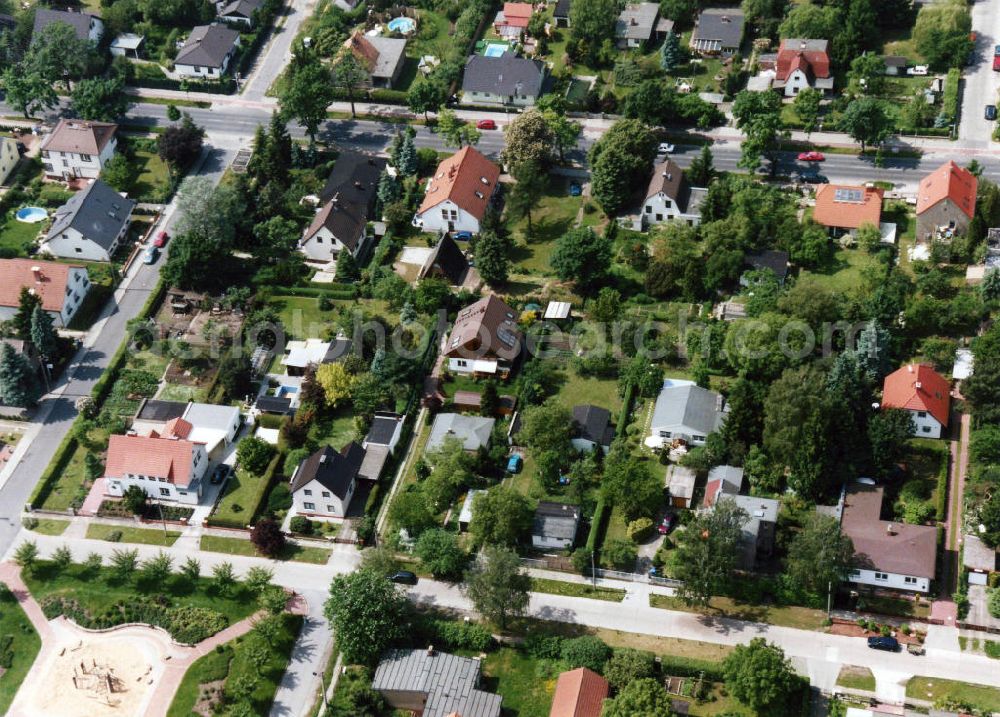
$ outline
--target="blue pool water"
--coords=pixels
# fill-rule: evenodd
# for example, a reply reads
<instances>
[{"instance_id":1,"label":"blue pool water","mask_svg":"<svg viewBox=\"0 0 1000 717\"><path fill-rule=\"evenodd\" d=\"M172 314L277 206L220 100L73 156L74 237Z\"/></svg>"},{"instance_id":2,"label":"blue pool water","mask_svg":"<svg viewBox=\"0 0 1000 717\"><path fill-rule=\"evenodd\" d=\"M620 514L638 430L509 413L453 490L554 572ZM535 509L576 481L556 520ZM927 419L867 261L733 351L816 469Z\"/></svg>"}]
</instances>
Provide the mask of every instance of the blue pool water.
<instances>
[{"instance_id":1,"label":"blue pool water","mask_svg":"<svg viewBox=\"0 0 1000 717\"><path fill-rule=\"evenodd\" d=\"M502 56L508 49L508 45L505 43L501 44L494 43L487 45L483 53L484 56L493 58Z\"/></svg>"},{"instance_id":2,"label":"blue pool water","mask_svg":"<svg viewBox=\"0 0 1000 717\"><path fill-rule=\"evenodd\" d=\"M15 217L17 220L25 223L36 223L44 221L48 218L47 210L37 207L24 207L16 212Z\"/></svg>"},{"instance_id":3,"label":"blue pool water","mask_svg":"<svg viewBox=\"0 0 1000 717\"><path fill-rule=\"evenodd\" d=\"M388 21L387 26L390 31L405 34L411 33L415 28L415 23L412 18L401 16Z\"/></svg>"},{"instance_id":4,"label":"blue pool water","mask_svg":"<svg viewBox=\"0 0 1000 717\"><path fill-rule=\"evenodd\" d=\"M284 397L293 395L298 393L298 387L292 386L280 386L276 392L276 397Z\"/></svg>"}]
</instances>

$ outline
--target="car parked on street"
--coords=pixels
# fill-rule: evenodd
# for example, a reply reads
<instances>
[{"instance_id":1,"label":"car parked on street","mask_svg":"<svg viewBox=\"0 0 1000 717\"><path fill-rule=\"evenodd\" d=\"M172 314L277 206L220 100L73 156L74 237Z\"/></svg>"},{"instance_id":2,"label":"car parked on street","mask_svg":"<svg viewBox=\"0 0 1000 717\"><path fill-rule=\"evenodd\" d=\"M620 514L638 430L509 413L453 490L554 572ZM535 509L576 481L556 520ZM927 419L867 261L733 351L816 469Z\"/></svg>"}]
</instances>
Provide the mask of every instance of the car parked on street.
<instances>
[{"instance_id":1,"label":"car parked on street","mask_svg":"<svg viewBox=\"0 0 1000 717\"><path fill-rule=\"evenodd\" d=\"M814 151L800 152L797 157L798 161L813 162L820 162L825 161L825 157L822 152Z\"/></svg>"},{"instance_id":2,"label":"car parked on street","mask_svg":"<svg viewBox=\"0 0 1000 717\"><path fill-rule=\"evenodd\" d=\"M990 104L985 106L984 116L986 120L992 121L997 119L997 106Z\"/></svg>"},{"instance_id":3,"label":"car parked on street","mask_svg":"<svg viewBox=\"0 0 1000 717\"><path fill-rule=\"evenodd\" d=\"M476 128L482 130L494 130L498 128L495 121L491 119L483 119L476 122Z\"/></svg>"},{"instance_id":4,"label":"car parked on street","mask_svg":"<svg viewBox=\"0 0 1000 717\"><path fill-rule=\"evenodd\" d=\"M228 476L230 471L230 465L224 464L219 464L213 472L209 482L214 485L219 484L224 482Z\"/></svg>"},{"instance_id":5,"label":"car parked on street","mask_svg":"<svg viewBox=\"0 0 1000 717\"><path fill-rule=\"evenodd\" d=\"M867 643L869 648L878 650L894 652L900 651L900 644L896 638L881 636L868 637Z\"/></svg>"},{"instance_id":6,"label":"car parked on street","mask_svg":"<svg viewBox=\"0 0 1000 717\"><path fill-rule=\"evenodd\" d=\"M391 581L395 583L411 585L416 585L418 580L416 575L412 571L401 570L394 573L390 578Z\"/></svg>"},{"instance_id":7,"label":"car parked on street","mask_svg":"<svg viewBox=\"0 0 1000 717\"><path fill-rule=\"evenodd\" d=\"M155 246L149 246L144 252L142 256L142 260L144 264L150 265L155 263L159 256L159 249Z\"/></svg>"},{"instance_id":8,"label":"car parked on street","mask_svg":"<svg viewBox=\"0 0 1000 717\"><path fill-rule=\"evenodd\" d=\"M154 240L153 245L158 248L163 248L169 240L169 234L165 231L160 231Z\"/></svg>"},{"instance_id":9,"label":"car parked on street","mask_svg":"<svg viewBox=\"0 0 1000 717\"><path fill-rule=\"evenodd\" d=\"M673 144L664 142L658 145L658 154L662 155L671 153L675 151L675 145Z\"/></svg>"},{"instance_id":10,"label":"car parked on street","mask_svg":"<svg viewBox=\"0 0 1000 717\"><path fill-rule=\"evenodd\" d=\"M472 237L472 232L466 231L459 231L453 233L453 239L457 241L471 241Z\"/></svg>"}]
</instances>

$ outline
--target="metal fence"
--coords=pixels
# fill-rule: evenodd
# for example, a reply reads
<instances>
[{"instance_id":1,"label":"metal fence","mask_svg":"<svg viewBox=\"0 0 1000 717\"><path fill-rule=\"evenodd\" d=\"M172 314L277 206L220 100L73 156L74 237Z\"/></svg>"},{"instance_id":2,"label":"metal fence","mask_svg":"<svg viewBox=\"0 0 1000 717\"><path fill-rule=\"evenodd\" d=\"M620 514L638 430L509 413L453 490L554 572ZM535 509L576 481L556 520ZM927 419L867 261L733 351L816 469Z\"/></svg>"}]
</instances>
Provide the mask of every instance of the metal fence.
<instances>
[{"instance_id":1,"label":"metal fence","mask_svg":"<svg viewBox=\"0 0 1000 717\"><path fill-rule=\"evenodd\" d=\"M653 585L671 588L677 588L683 585L682 581L664 577L650 576L648 574L596 568L592 573L588 568L583 574L588 577L593 576L602 579L618 580L622 581L646 583ZM531 568L578 574L569 558L554 557L550 558L521 558L522 565Z\"/></svg>"}]
</instances>

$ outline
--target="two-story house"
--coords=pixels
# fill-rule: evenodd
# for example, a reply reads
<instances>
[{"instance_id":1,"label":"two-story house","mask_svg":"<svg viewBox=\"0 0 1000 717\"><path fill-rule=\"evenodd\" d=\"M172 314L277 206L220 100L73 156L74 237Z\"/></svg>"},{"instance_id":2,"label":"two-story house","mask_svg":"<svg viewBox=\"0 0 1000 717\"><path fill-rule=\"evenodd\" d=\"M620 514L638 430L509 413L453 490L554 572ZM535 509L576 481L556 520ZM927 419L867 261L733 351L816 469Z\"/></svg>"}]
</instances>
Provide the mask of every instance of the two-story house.
<instances>
[{"instance_id":1,"label":"two-story house","mask_svg":"<svg viewBox=\"0 0 1000 717\"><path fill-rule=\"evenodd\" d=\"M9 137L0 137L0 186L4 185L7 180L12 174L18 163L20 156L17 147L17 142L13 139Z\"/></svg>"},{"instance_id":2,"label":"two-story house","mask_svg":"<svg viewBox=\"0 0 1000 717\"><path fill-rule=\"evenodd\" d=\"M948 161L921 180L918 189L916 212L916 241L924 241L938 237L945 238L964 233L975 214L978 181L975 175L967 169L958 165L953 161Z\"/></svg>"},{"instance_id":3,"label":"two-story house","mask_svg":"<svg viewBox=\"0 0 1000 717\"><path fill-rule=\"evenodd\" d=\"M494 376L505 379L509 376L514 362L520 353L522 337L514 311L501 299L494 295L489 295L459 311L446 345L444 354L448 361L448 371L469 375Z\"/></svg>"},{"instance_id":4,"label":"two-story house","mask_svg":"<svg viewBox=\"0 0 1000 717\"><path fill-rule=\"evenodd\" d=\"M467 146L439 164L434 174L428 181L422 202L413 220L413 225L427 232L466 232L478 233L481 222L497 188L501 169L471 146Z\"/></svg>"},{"instance_id":5,"label":"two-story house","mask_svg":"<svg viewBox=\"0 0 1000 717\"><path fill-rule=\"evenodd\" d=\"M683 171L677 163L670 159L655 166L646 193L640 216L641 228L673 220L679 220L693 226L700 223L700 206L707 194L707 189L690 186L684 177Z\"/></svg>"},{"instance_id":6,"label":"two-story house","mask_svg":"<svg viewBox=\"0 0 1000 717\"><path fill-rule=\"evenodd\" d=\"M944 429L948 427L950 412L950 386L947 380L940 376L930 365L910 363L885 377L883 389L882 408L894 408L908 411L913 419L916 437L940 438Z\"/></svg>"},{"instance_id":7,"label":"two-story house","mask_svg":"<svg viewBox=\"0 0 1000 717\"><path fill-rule=\"evenodd\" d=\"M45 176L68 180L76 178L87 178L96 179L113 156L117 146L116 136L118 124L70 119L61 119L53 131L41 143L41 154Z\"/></svg>"},{"instance_id":8,"label":"two-story house","mask_svg":"<svg viewBox=\"0 0 1000 717\"><path fill-rule=\"evenodd\" d=\"M122 243L128 231L135 202L123 196L101 180L93 180L88 186L78 192L57 210L42 250L59 257L93 261L110 261Z\"/></svg>"},{"instance_id":9,"label":"two-story house","mask_svg":"<svg viewBox=\"0 0 1000 717\"><path fill-rule=\"evenodd\" d=\"M161 432L153 432L146 436L131 434L110 436L104 478L106 482L105 489L110 496L121 496L133 485L142 488L151 499L191 504L196 504L201 496L204 476L210 462L204 444L190 440L191 424L180 417L167 422Z\"/></svg>"},{"instance_id":10,"label":"two-story house","mask_svg":"<svg viewBox=\"0 0 1000 717\"><path fill-rule=\"evenodd\" d=\"M364 459L365 451L357 442L350 442L340 453L327 446L312 454L299 464L291 478L290 487L292 494L294 512L299 515L322 517L343 518L346 514L357 486L358 474Z\"/></svg>"},{"instance_id":11,"label":"two-story house","mask_svg":"<svg viewBox=\"0 0 1000 717\"><path fill-rule=\"evenodd\" d=\"M360 31L354 31L344 44L344 51L351 53L368 75L367 84L371 86L391 88L398 79L405 63L406 39L377 36L369 37Z\"/></svg>"},{"instance_id":12,"label":"two-story house","mask_svg":"<svg viewBox=\"0 0 1000 717\"><path fill-rule=\"evenodd\" d=\"M70 26L78 39L91 42L95 45L99 43L103 35L104 29L103 21L95 15L75 11L50 9L39 7L35 12L32 35L33 39L37 38L44 29L56 23L60 23Z\"/></svg>"},{"instance_id":13,"label":"two-story house","mask_svg":"<svg viewBox=\"0 0 1000 717\"><path fill-rule=\"evenodd\" d=\"M21 291L26 288L41 299L41 306L53 319L55 326L66 327L78 311L90 288L90 282L86 268L68 264L30 259L2 259L0 263L0 321L9 321L18 313Z\"/></svg>"},{"instance_id":14,"label":"two-story house","mask_svg":"<svg viewBox=\"0 0 1000 717\"><path fill-rule=\"evenodd\" d=\"M489 57L481 55L473 55L468 58L464 70L460 103L468 105L488 105L502 107L508 106L521 108L533 106L541 95L548 67L542 61L519 57L509 51L498 57Z\"/></svg>"},{"instance_id":15,"label":"two-story house","mask_svg":"<svg viewBox=\"0 0 1000 717\"><path fill-rule=\"evenodd\" d=\"M831 91L834 86L834 79L830 71L830 61L828 53L829 40L824 39L786 39L781 41L777 55L773 88L788 97L793 97L806 88L812 88L824 92Z\"/></svg>"}]
</instances>

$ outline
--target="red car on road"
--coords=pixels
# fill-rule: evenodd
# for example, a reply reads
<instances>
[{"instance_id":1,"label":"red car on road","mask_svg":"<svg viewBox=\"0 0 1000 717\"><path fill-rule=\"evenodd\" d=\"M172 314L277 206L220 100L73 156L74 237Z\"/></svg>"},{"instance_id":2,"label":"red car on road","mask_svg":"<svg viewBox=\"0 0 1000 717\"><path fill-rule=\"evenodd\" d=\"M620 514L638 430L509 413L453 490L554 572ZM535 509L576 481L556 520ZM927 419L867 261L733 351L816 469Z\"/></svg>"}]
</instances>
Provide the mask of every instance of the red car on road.
<instances>
[{"instance_id":1,"label":"red car on road","mask_svg":"<svg viewBox=\"0 0 1000 717\"><path fill-rule=\"evenodd\" d=\"M169 236L166 231L161 231L153 241L153 246L159 248L163 248L166 244L169 239Z\"/></svg>"},{"instance_id":2,"label":"red car on road","mask_svg":"<svg viewBox=\"0 0 1000 717\"><path fill-rule=\"evenodd\" d=\"M476 124L476 128L482 130L494 130L498 128L495 121L491 119L481 119Z\"/></svg>"},{"instance_id":3,"label":"red car on road","mask_svg":"<svg viewBox=\"0 0 1000 717\"><path fill-rule=\"evenodd\" d=\"M815 151L806 151L798 154L798 161L815 162L821 162L825 160L825 156L821 152Z\"/></svg>"}]
</instances>

